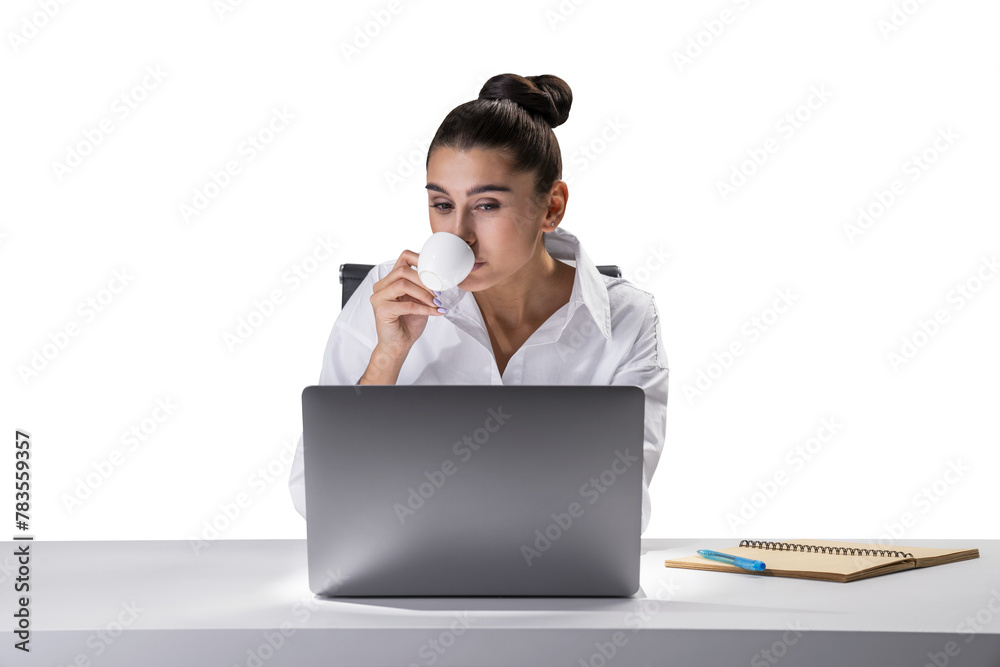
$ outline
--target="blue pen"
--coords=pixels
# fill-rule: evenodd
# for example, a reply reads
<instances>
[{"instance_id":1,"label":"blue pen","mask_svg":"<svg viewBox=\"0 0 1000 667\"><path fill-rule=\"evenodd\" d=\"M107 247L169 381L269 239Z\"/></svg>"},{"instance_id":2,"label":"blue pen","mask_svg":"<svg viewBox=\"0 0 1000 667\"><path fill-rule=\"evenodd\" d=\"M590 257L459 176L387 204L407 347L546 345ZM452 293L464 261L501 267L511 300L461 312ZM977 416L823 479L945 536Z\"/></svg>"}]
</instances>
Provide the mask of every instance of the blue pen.
<instances>
[{"instance_id":1,"label":"blue pen","mask_svg":"<svg viewBox=\"0 0 1000 667\"><path fill-rule=\"evenodd\" d=\"M698 555L705 558L739 567L743 569L754 571L760 571L765 569L765 563L761 561L739 557L710 550L698 550Z\"/></svg>"}]
</instances>

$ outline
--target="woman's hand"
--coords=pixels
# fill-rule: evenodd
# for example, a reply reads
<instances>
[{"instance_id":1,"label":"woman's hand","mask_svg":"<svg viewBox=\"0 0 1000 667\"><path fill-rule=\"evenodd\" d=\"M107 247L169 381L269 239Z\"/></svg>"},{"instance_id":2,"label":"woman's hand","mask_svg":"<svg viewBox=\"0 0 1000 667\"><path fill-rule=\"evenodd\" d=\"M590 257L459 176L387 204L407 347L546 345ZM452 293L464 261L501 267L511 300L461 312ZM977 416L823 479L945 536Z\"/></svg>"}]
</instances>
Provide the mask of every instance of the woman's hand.
<instances>
[{"instance_id":1,"label":"woman's hand","mask_svg":"<svg viewBox=\"0 0 1000 667\"><path fill-rule=\"evenodd\" d=\"M418 264L419 254L405 249L400 255L391 271L382 279L374 283L371 301L373 307L378 338L377 345L391 355L404 358L424 330L429 315L442 315L433 301L435 297L434 292L425 288L412 267Z\"/></svg>"}]
</instances>

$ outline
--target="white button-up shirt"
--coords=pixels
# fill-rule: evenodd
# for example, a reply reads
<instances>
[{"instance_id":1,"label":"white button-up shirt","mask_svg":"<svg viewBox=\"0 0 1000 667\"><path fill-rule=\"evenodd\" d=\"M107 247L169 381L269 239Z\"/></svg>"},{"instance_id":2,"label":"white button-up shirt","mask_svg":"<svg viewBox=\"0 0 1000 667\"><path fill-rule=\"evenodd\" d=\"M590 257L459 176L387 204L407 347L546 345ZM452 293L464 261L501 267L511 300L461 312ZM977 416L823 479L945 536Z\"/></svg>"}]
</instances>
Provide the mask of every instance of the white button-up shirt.
<instances>
[{"instance_id":1,"label":"white button-up shirt","mask_svg":"<svg viewBox=\"0 0 1000 667\"><path fill-rule=\"evenodd\" d=\"M570 301L548 318L510 358L501 376L482 314L472 293L455 287L442 291L439 298L448 313L429 317L425 329L411 348L399 372L397 384L539 385L543 384L632 385L642 388L645 394L641 532L647 530L650 514L649 484L658 463L665 439L668 381L668 368L654 296L622 278L607 277L599 272L574 235L560 227L542 236L550 256L576 268ZM388 260L374 267L346 303L334 324L324 353L319 385L355 385L365 372L378 339L371 299L374 283L387 275L397 260ZM300 436L288 482L294 506L301 515L306 516L302 441Z\"/></svg>"}]
</instances>

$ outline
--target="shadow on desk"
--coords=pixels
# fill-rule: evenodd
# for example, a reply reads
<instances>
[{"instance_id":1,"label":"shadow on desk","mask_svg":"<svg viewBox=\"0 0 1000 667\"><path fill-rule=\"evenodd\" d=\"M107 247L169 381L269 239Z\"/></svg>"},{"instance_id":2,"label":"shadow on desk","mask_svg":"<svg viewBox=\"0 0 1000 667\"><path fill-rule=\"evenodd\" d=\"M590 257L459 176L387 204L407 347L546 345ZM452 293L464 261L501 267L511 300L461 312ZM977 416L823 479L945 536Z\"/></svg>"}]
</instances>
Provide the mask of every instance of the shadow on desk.
<instances>
[{"instance_id":1,"label":"shadow on desk","mask_svg":"<svg viewBox=\"0 0 1000 667\"><path fill-rule=\"evenodd\" d=\"M722 612L745 613L749 610L760 610L754 605L683 602L650 597L640 588L636 595L629 598L587 597L475 596L427 597L314 597L320 605L327 602L339 605L349 604L389 610L398 609L417 611L506 611L523 613L576 612L612 612L619 611L624 614L635 612L637 600L650 599L669 606L672 613L715 614ZM772 608L767 609L769 613L792 614L813 611L805 608Z\"/></svg>"},{"instance_id":2,"label":"shadow on desk","mask_svg":"<svg viewBox=\"0 0 1000 667\"><path fill-rule=\"evenodd\" d=\"M675 541L653 539L643 541L640 557L643 562L641 568L643 572L657 573L654 581L646 580L647 586L641 586L632 597L585 597L483 596L455 596L333 597L315 596L315 600L321 605L326 602L336 605L352 605L374 609L420 611L436 611L457 612L461 611L538 613L561 612L619 612L626 614L633 612L646 600L668 606L671 613L691 615L729 613L740 614L759 613L762 607L756 602L732 603L726 594L711 592L718 586L726 589L727 579L718 579L718 573L702 573L708 575L705 602L695 602L675 599L669 583L679 574L662 566L664 558L686 554L698 546L699 540ZM766 614L790 615L813 612L813 608L787 605L768 606ZM768 587L767 579L761 578L758 584L762 587ZM836 615L849 612L830 612Z\"/></svg>"}]
</instances>

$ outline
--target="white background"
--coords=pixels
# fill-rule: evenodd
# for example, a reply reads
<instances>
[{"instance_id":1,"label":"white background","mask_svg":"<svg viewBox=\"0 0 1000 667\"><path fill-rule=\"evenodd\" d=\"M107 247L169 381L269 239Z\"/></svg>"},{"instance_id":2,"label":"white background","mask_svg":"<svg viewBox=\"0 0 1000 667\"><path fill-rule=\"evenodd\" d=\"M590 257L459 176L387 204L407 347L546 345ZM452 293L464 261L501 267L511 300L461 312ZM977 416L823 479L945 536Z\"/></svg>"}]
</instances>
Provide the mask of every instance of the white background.
<instances>
[{"instance_id":1,"label":"white background","mask_svg":"<svg viewBox=\"0 0 1000 667\"><path fill-rule=\"evenodd\" d=\"M317 381L324 346L340 308L339 264L382 262L419 247L430 231L424 190L426 146L449 109L468 101L494 73L555 74L569 82L575 98L567 124L557 128L570 194L563 228L577 235L596 264L618 264L631 281L656 295L671 374L666 445L652 484L653 511L646 537L794 538L996 538L997 430L1000 281L986 262L1000 251L996 209L1000 6L993 2L844 1L656 2L263 2L42 2L6 0L1 17L0 310L3 314L1 498L12 524L13 432L26 429L33 439L31 529L39 540L194 539L215 521L218 539L306 537L287 490L288 462L301 429L300 389ZM225 340L277 289L283 298L240 345ZM241 169L221 188L211 181L233 159ZM223 512L241 493L249 501L231 521ZM196 215L182 214L199 192L210 195ZM793 298L782 314L768 311L783 290ZM856 227L859 206L876 212L867 228ZM294 117L269 136L276 109ZM158 400L177 406L159 423ZM248 137L267 142L251 152ZM734 342L743 354L724 358ZM143 440L122 439L134 427Z\"/></svg>"}]
</instances>

